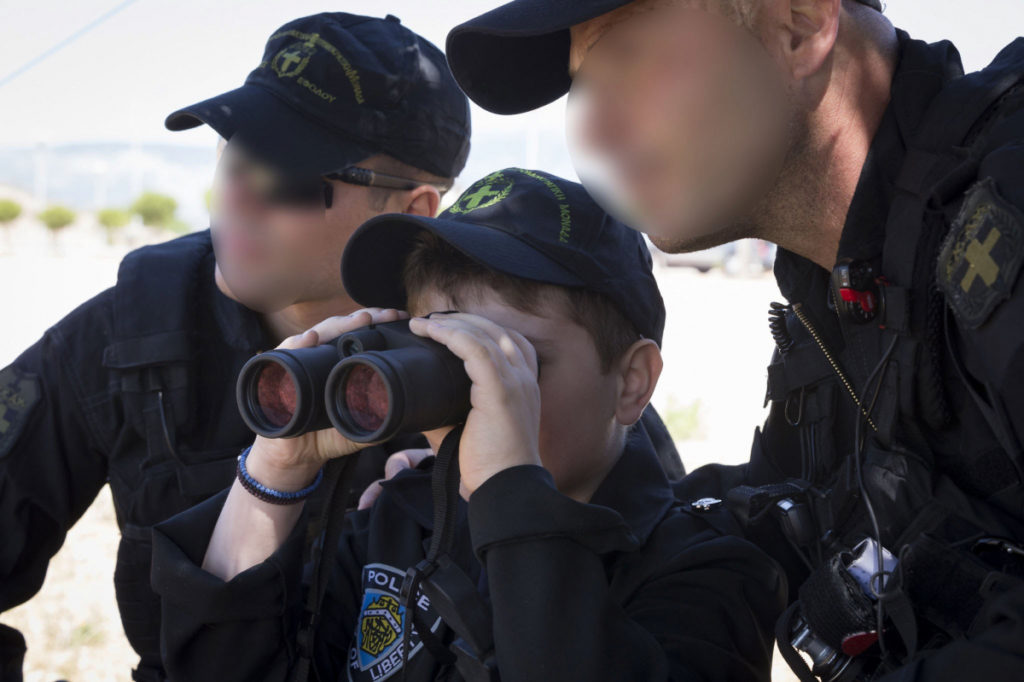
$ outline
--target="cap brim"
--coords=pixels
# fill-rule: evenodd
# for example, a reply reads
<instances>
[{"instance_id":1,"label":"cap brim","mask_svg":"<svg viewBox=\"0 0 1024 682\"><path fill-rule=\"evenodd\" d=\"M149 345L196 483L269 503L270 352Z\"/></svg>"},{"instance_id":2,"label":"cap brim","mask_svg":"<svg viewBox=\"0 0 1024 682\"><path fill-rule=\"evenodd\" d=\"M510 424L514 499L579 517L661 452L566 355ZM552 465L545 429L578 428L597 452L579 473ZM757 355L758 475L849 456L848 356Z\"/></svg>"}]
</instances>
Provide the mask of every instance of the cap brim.
<instances>
[{"instance_id":1,"label":"cap brim","mask_svg":"<svg viewBox=\"0 0 1024 682\"><path fill-rule=\"evenodd\" d=\"M577 287L584 286L584 282L561 265L512 234L486 225L403 214L387 214L373 218L362 225L351 237L343 254L341 270L343 284L350 297L360 305L402 309L407 308L407 294L403 280L404 266L419 233L425 230L436 235L473 260L489 268L517 277L560 286Z\"/></svg>"},{"instance_id":2,"label":"cap brim","mask_svg":"<svg viewBox=\"0 0 1024 682\"><path fill-rule=\"evenodd\" d=\"M486 110L499 114L516 114L531 110L552 102L568 92L571 82L568 70L570 39L569 28L628 4L633 0L598 0L590 2L552 2L548 0L516 0L455 27L447 36L446 52L451 70L461 88L473 101Z\"/></svg>"},{"instance_id":3,"label":"cap brim","mask_svg":"<svg viewBox=\"0 0 1024 682\"><path fill-rule=\"evenodd\" d=\"M302 114L269 91L257 85L249 84L173 112L165 119L165 126L172 131L186 130L206 123L225 139L239 138L252 151L287 172L302 175L321 175L370 157L376 152L333 130L329 130Z\"/></svg>"}]
</instances>

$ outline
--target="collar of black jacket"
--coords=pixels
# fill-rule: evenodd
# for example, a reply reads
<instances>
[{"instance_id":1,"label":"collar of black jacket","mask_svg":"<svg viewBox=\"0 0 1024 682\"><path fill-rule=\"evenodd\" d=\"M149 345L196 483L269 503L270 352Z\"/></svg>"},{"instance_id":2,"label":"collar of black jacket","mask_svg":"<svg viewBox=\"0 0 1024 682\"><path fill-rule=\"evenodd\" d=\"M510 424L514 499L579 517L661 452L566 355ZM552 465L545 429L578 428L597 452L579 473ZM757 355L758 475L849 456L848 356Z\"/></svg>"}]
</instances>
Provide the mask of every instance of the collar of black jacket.
<instances>
[{"instance_id":1,"label":"collar of black jacket","mask_svg":"<svg viewBox=\"0 0 1024 682\"><path fill-rule=\"evenodd\" d=\"M889 207L894 197L896 180L902 166L908 144L934 97L950 80L963 74L959 54L948 40L932 44L912 39L905 31L898 30L899 60L892 82L890 102L872 141L844 224L839 251L839 257L869 260L880 256L885 237L885 227ZM779 248L774 272L781 292L787 300L817 306L826 304L828 273L814 263L789 251Z\"/></svg>"},{"instance_id":2,"label":"collar of black jacket","mask_svg":"<svg viewBox=\"0 0 1024 682\"><path fill-rule=\"evenodd\" d=\"M657 458L655 450L648 435L638 424L631 428L622 454L596 491L589 505L609 508L620 516L625 525L624 529L640 543L644 543L675 502L671 486ZM391 501L400 507L423 528L432 529L432 498L430 484L430 476L433 466L433 458L427 458L417 469L405 471L383 485ZM456 521L460 526L466 522L467 505L460 497Z\"/></svg>"},{"instance_id":3,"label":"collar of black jacket","mask_svg":"<svg viewBox=\"0 0 1024 682\"><path fill-rule=\"evenodd\" d=\"M653 445L646 431L637 422L630 430L623 453L590 500L590 504L607 507L619 513L635 536L644 542L674 503L675 499L669 482L659 462Z\"/></svg>"}]
</instances>

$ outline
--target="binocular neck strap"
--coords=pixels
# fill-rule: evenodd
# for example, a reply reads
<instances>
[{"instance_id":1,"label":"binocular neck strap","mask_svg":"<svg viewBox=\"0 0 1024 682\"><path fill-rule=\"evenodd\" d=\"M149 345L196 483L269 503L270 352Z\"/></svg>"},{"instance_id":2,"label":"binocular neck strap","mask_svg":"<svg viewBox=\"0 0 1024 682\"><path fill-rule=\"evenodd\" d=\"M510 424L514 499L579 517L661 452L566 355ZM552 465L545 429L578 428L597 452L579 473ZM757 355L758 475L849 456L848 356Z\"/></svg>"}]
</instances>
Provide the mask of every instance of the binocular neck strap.
<instances>
[{"instance_id":1,"label":"binocular neck strap","mask_svg":"<svg viewBox=\"0 0 1024 682\"><path fill-rule=\"evenodd\" d=\"M429 563L434 563L439 556L450 552L454 542L455 526L460 479L458 458L459 446L464 426L460 424L447 434L436 457L432 477L433 521L433 532L426 558Z\"/></svg>"},{"instance_id":2,"label":"binocular neck strap","mask_svg":"<svg viewBox=\"0 0 1024 682\"><path fill-rule=\"evenodd\" d=\"M455 527L460 480L458 458L458 451L464 425L460 424L446 435L435 458L431 481L433 510L433 526L431 540L425 559L407 571L402 587L401 594L406 616L403 625L402 657L403 661L402 680L407 679L410 654L410 631L413 624L423 644L441 663L453 663L455 657L417 617L418 613L415 603L421 584L436 570L438 558L450 552L454 543Z\"/></svg>"},{"instance_id":3,"label":"binocular neck strap","mask_svg":"<svg viewBox=\"0 0 1024 682\"><path fill-rule=\"evenodd\" d=\"M345 513L345 493L354 481L356 467L351 466L351 461L357 454L331 460L325 464L324 487L326 494L323 507L317 521L316 536L323 539L318 551L314 551L314 563L312 579L307 598L302 622L297 633L297 640L299 657L290 677L291 682L306 682L310 677L316 633L321 609L343 525Z\"/></svg>"}]
</instances>

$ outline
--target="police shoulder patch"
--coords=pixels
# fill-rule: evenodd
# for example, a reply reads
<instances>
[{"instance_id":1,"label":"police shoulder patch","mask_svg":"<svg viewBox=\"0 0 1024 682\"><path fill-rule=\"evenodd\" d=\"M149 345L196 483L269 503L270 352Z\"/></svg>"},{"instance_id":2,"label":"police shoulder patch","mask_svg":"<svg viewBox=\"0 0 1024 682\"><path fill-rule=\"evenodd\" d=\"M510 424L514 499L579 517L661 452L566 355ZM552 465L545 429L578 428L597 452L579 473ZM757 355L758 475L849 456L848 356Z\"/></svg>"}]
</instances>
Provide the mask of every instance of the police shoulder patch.
<instances>
[{"instance_id":1,"label":"police shoulder patch","mask_svg":"<svg viewBox=\"0 0 1024 682\"><path fill-rule=\"evenodd\" d=\"M41 398L41 382L37 376L20 370L12 365L0 371L0 458L4 457L13 447L29 419L34 408Z\"/></svg>"},{"instance_id":2,"label":"police shoulder patch","mask_svg":"<svg viewBox=\"0 0 1024 682\"><path fill-rule=\"evenodd\" d=\"M937 282L961 323L969 328L976 328L983 324L999 304L1010 296L1024 259L1024 214L1000 195L994 181L990 177L977 182L969 191L962 207L941 249L937 264Z\"/></svg>"},{"instance_id":3,"label":"police shoulder patch","mask_svg":"<svg viewBox=\"0 0 1024 682\"><path fill-rule=\"evenodd\" d=\"M361 610L354 632L349 654L348 679L353 682L380 682L393 676L402 668L404 635L408 635L409 661L423 648L423 643L412 622L407 622L406 608L401 602L400 594L405 572L388 565L375 563L364 566L362 574L363 596ZM442 621L431 606L428 598L420 592L416 595L415 608L420 614L419 622L427 624L432 632L436 632Z\"/></svg>"}]
</instances>

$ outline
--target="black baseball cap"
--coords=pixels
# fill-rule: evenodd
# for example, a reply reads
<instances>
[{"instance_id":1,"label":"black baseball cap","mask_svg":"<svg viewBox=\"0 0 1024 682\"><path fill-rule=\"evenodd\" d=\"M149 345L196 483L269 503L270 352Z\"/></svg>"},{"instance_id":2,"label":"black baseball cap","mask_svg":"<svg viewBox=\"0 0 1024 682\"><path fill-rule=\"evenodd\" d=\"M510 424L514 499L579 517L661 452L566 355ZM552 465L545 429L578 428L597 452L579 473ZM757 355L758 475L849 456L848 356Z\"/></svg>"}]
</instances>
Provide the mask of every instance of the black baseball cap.
<instances>
[{"instance_id":1,"label":"black baseball cap","mask_svg":"<svg viewBox=\"0 0 1024 682\"><path fill-rule=\"evenodd\" d=\"M516 114L534 109L554 101L569 91L572 82L568 72L571 27L589 20L628 4L634 0L515 0L453 28L447 38L446 50L455 79L470 98L485 110L500 114ZM880 0L856 0L877 10L882 11Z\"/></svg>"},{"instance_id":2,"label":"black baseball cap","mask_svg":"<svg viewBox=\"0 0 1024 682\"><path fill-rule=\"evenodd\" d=\"M580 184L539 171L509 168L492 173L474 183L454 204L435 218L403 214L384 214L368 220L351 237L342 256L342 280L349 295L361 305L405 309L407 301L402 272L417 235L425 230L438 236L476 262L511 276L569 288L582 288L605 295L645 338L661 343L665 320L665 307L652 270L652 258L641 234L606 214Z\"/></svg>"},{"instance_id":3,"label":"black baseball cap","mask_svg":"<svg viewBox=\"0 0 1024 682\"><path fill-rule=\"evenodd\" d=\"M165 124L169 130L184 130L206 123L226 139L238 139L263 158L290 172L312 176L334 171L378 153L385 153L417 168L447 178L459 175L469 152L470 118L468 101L451 76L444 56L438 48L402 25L399 19L389 14L385 19L342 13L323 13L290 21L275 32L267 42L262 61L239 88L176 111L167 117Z\"/></svg>"}]
</instances>

